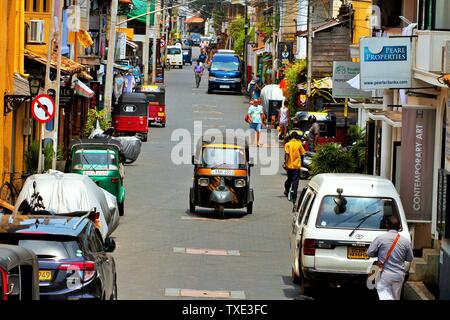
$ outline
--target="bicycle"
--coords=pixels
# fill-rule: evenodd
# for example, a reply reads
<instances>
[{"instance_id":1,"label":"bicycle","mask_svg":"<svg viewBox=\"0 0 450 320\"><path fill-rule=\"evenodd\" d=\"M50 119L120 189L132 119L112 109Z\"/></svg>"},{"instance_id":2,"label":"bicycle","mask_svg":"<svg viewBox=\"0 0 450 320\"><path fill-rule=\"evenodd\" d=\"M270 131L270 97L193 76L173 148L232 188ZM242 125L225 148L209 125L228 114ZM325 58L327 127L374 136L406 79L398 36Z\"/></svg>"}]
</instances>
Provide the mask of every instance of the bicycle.
<instances>
[{"instance_id":1,"label":"bicycle","mask_svg":"<svg viewBox=\"0 0 450 320\"><path fill-rule=\"evenodd\" d=\"M201 81L202 75L201 73L195 73L196 88L197 87L198 89Z\"/></svg>"},{"instance_id":2,"label":"bicycle","mask_svg":"<svg viewBox=\"0 0 450 320\"><path fill-rule=\"evenodd\" d=\"M29 172L23 171L25 172L19 172L10 174L10 181L6 181L0 188L0 199L10 204L10 205L14 205L16 201L19 194L19 192L14 184L14 181L20 180L24 181L31 175ZM14 178L14 175L18 173L22 175L18 178Z\"/></svg>"}]
</instances>

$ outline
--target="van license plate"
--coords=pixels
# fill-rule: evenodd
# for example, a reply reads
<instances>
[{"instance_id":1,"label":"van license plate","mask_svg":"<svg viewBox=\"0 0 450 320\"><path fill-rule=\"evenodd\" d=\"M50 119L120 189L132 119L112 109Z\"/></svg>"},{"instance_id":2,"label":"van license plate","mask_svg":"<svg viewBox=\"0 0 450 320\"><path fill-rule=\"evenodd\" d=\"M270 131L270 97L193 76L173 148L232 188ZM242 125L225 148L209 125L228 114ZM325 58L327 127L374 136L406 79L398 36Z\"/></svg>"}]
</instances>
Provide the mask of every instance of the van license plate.
<instances>
[{"instance_id":1,"label":"van license plate","mask_svg":"<svg viewBox=\"0 0 450 320\"><path fill-rule=\"evenodd\" d=\"M362 259L366 260L370 258L368 257L367 252L367 248L365 247L348 247L347 254L347 258L350 259Z\"/></svg>"},{"instance_id":2,"label":"van license plate","mask_svg":"<svg viewBox=\"0 0 450 320\"><path fill-rule=\"evenodd\" d=\"M231 87L228 85L220 85L220 88L223 89L228 89Z\"/></svg>"},{"instance_id":3,"label":"van license plate","mask_svg":"<svg viewBox=\"0 0 450 320\"><path fill-rule=\"evenodd\" d=\"M48 270L39 270L39 281L51 281L52 279L52 272Z\"/></svg>"}]
</instances>

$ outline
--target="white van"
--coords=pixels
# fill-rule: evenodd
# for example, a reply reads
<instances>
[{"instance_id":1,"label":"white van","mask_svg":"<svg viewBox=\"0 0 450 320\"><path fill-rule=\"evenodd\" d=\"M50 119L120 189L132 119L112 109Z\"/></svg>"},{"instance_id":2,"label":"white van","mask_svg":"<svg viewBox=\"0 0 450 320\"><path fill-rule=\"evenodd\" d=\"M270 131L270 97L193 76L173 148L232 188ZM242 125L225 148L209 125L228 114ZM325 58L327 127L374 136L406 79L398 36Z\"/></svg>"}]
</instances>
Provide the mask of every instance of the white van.
<instances>
[{"instance_id":1,"label":"white van","mask_svg":"<svg viewBox=\"0 0 450 320\"><path fill-rule=\"evenodd\" d=\"M370 268L375 258L369 258L366 252L371 242L378 236L386 232L386 217L393 215L398 217L402 226L399 234L411 240L404 211L399 195L391 181L374 176L355 174L319 174L313 178L303 190L299 200L298 210L294 214L290 239L292 276L294 283L299 283L302 294L305 294L305 289L319 283L329 283L339 284L347 282L357 282L364 285ZM405 266L409 271L409 262ZM345 207L341 204L346 202Z\"/></svg>"},{"instance_id":2,"label":"white van","mask_svg":"<svg viewBox=\"0 0 450 320\"><path fill-rule=\"evenodd\" d=\"M176 45L174 46L168 46L167 49L167 58L166 58L171 67L173 67L178 66L181 70L183 67L183 58L182 49L181 45Z\"/></svg>"}]
</instances>

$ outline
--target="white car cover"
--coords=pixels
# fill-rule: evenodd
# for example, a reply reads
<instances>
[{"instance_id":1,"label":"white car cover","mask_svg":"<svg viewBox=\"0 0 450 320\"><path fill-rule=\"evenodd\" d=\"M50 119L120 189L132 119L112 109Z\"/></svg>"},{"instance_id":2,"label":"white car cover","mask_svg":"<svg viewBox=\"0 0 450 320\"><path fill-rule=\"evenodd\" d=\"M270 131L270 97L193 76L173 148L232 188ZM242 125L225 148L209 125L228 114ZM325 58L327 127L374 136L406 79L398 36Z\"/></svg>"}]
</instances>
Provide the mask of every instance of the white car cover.
<instances>
[{"instance_id":1,"label":"white car cover","mask_svg":"<svg viewBox=\"0 0 450 320\"><path fill-rule=\"evenodd\" d=\"M269 100L278 100L282 101L286 98L284 98L282 89L280 88L278 84L270 84L265 86L264 86L262 90L261 91L261 98L263 107L266 114L267 116L269 109Z\"/></svg>"},{"instance_id":2,"label":"white car cover","mask_svg":"<svg viewBox=\"0 0 450 320\"><path fill-rule=\"evenodd\" d=\"M48 173L33 175L27 179L19 195L13 215L18 214L18 208L24 199L30 202L33 191L33 182L36 182L36 190L43 199L45 210L55 213L57 215L63 215L67 213L79 211L89 211L95 207L100 214L100 232L104 240L112 234L119 224L119 213L117 207L117 201L115 196L103 189L99 187L87 176L77 174L65 173L51 169Z\"/></svg>"}]
</instances>

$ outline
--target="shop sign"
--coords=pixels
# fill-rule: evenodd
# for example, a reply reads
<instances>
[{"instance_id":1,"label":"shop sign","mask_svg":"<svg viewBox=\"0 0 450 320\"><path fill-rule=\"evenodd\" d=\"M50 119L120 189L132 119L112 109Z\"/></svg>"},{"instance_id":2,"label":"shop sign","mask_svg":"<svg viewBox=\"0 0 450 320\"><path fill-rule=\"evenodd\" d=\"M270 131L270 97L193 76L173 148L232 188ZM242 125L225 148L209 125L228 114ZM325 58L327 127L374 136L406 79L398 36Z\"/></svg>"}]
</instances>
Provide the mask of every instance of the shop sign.
<instances>
[{"instance_id":1,"label":"shop sign","mask_svg":"<svg viewBox=\"0 0 450 320\"><path fill-rule=\"evenodd\" d=\"M67 108L72 106L73 102L73 93L74 95L73 89L69 86L62 86L60 87L60 91L59 106L62 108Z\"/></svg>"},{"instance_id":2,"label":"shop sign","mask_svg":"<svg viewBox=\"0 0 450 320\"><path fill-rule=\"evenodd\" d=\"M286 42L295 42L296 40L296 33L284 33L282 36L283 41Z\"/></svg>"},{"instance_id":3,"label":"shop sign","mask_svg":"<svg viewBox=\"0 0 450 320\"><path fill-rule=\"evenodd\" d=\"M411 45L411 40L409 37L399 38L371 37L373 38L361 38L360 44L361 89L365 90L378 89L405 88L411 87L412 60Z\"/></svg>"},{"instance_id":4,"label":"shop sign","mask_svg":"<svg viewBox=\"0 0 450 320\"><path fill-rule=\"evenodd\" d=\"M356 62L342 61L334 61L333 63L332 94L334 98L362 98L371 99L371 92L365 91L360 90L353 87L347 82L357 76L360 72L360 64Z\"/></svg>"},{"instance_id":5,"label":"shop sign","mask_svg":"<svg viewBox=\"0 0 450 320\"><path fill-rule=\"evenodd\" d=\"M402 112L402 136L401 155L402 163L401 167L400 190L400 195L408 221L430 222L432 218L433 186L434 149L435 127L436 115L435 110L429 109L404 109Z\"/></svg>"},{"instance_id":6,"label":"shop sign","mask_svg":"<svg viewBox=\"0 0 450 320\"><path fill-rule=\"evenodd\" d=\"M89 85L94 94L90 99L90 108L95 109L100 109L101 105L100 107L100 82L96 81L91 81Z\"/></svg>"},{"instance_id":7,"label":"shop sign","mask_svg":"<svg viewBox=\"0 0 450 320\"><path fill-rule=\"evenodd\" d=\"M117 36L116 58L116 62L118 60L122 60L126 58L126 39L127 41L126 34L124 33L118 33Z\"/></svg>"},{"instance_id":8,"label":"shop sign","mask_svg":"<svg viewBox=\"0 0 450 320\"><path fill-rule=\"evenodd\" d=\"M282 65L283 65L287 64L293 60L293 47L292 43L282 42L281 41L278 45L278 58L281 64Z\"/></svg>"}]
</instances>

